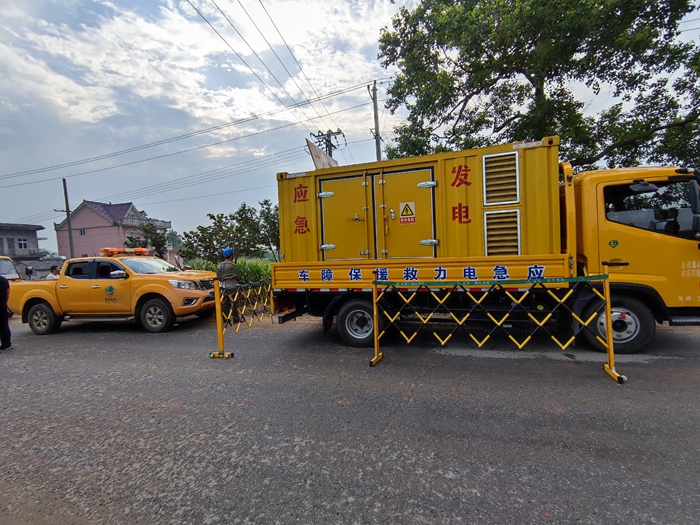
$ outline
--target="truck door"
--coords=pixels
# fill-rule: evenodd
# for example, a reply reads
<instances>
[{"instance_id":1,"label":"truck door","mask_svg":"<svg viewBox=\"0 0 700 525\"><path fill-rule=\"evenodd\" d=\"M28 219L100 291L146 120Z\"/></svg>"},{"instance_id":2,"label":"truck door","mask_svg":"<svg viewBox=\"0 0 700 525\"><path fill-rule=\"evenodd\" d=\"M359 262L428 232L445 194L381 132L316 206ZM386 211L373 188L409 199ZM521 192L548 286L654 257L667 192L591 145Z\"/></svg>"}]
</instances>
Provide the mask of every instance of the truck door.
<instances>
[{"instance_id":1,"label":"truck door","mask_svg":"<svg viewBox=\"0 0 700 525\"><path fill-rule=\"evenodd\" d=\"M369 208L368 203L368 186L365 175L346 178L321 181L320 186L321 216L322 220L322 241L321 248L324 261L363 259L374 258L374 253L370 236L372 225L368 223Z\"/></svg>"},{"instance_id":2,"label":"truck door","mask_svg":"<svg viewBox=\"0 0 700 525\"><path fill-rule=\"evenodd\" d=\"M690 185L695 183L681 177L672 177L661 180L650 179L620 184L605 185L597 191L602 194L604 205L599 211L599 251L601 268L609 273L612 282L626 282L647 285L658 291L668 307L700 307L700 252L696 235L693 229L693 216L690 204Z\"/></svg>"},{"instance_id":3,"label":"truck door","mask_svg":"<svg viewBox=\"0 0 700 525\"><path fill-rule=\"evenodd\" d=\"M131 302L130 278L111 279L110 272L120 270L125 271L123 267L112 261L96 261L96 272L90 284L91 310L93 314L102 315L124 315L132 313Z\"/></svg>"},{"instance_id":4,"label":"truck door","mask_svg":"<svg viewBox=\"0 0 700 525\"><path fill-rule=\"evenodd\" d=\"M67 314L78 315L90 313L90 298L91 294L90 285L90 275L91 261L82 261L68 262L65 273L60 276L57 282L57 296L59 303Z\"/></svg>"},{"instance_id":5,"label":"truck door","mask_svg":"<svg viewBox=\"0 0 700 525\"><path fill-rule=\"evenodd\" d=\"M416 170L378 174L374 178L376 233L379 258L435 257L438 241L435 236L434 215L434 190L435 184L432 169L420 169Z\"/></svg>"}]
</instances>

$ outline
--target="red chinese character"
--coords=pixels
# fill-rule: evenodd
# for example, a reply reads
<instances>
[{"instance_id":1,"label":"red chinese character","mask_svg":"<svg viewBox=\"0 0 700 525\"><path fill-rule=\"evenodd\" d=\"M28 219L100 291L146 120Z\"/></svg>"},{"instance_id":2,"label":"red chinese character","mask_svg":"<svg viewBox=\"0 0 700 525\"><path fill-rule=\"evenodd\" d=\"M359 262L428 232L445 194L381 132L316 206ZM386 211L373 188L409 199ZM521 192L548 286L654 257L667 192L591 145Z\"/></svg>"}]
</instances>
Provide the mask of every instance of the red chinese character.
<instances>
[{"instance_id":1,"label":"red chinese character","mask_svg":"<svg viewBox=\"0 0 700 525\"><path fill-rule=\"evenodd\" d=\"M456 187L463 185L471 186L471 182L467 180L469 172L471 171L469 167L465 165L460 165L452 168L452 173L455 174L455 178L451 184L451 186Z\"/></svg>"},{"instance_id":2,"label":"red chinese character","mask_svg":"<svg viewBox=\"0 0 700 525\"><path fill-rule=\"evenodd\" d=\"M308 202L308 187L301 184L294 188L295 192L294 203L301 202Z\"/></svg>"},{"instance_id":3,"label":"red chinese character","mask_svg":"<svg viewBox=\"0 0 700 525\"><path fill-rule=\"evenodd\" d=\"M306 217L297 216L294 222L296 227L294 233L299 234L307 234L310 230Z\"/></svg>"},{"instance_id":4,"label":"red chinese character","mask_svg":"<svg viewBox=\"0 0 700 525\"><path fill-rule=\"evenodd\" d=\"M459 202L458 206L452 207L452 221L457 220L461 224L468 224L472 222L469 216L469 206L466 206Z\"/></svg>"}]
</instances>

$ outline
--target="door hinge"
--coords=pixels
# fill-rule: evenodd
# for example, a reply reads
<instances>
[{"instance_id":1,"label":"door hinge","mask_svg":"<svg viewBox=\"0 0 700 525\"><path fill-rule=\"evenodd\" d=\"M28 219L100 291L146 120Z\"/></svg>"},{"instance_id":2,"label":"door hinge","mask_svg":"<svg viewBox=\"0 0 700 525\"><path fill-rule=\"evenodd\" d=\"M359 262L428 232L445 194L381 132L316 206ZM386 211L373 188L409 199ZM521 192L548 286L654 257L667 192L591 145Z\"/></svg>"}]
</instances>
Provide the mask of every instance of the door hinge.
<instances>
[{"instance_id":1,"label":"door hinge","mask_svg":"<svg viewBox=\"0 0 700 525\"><path fill-rule=\"evenodd\" d=\"M324 244L320 246L321 251L322 250L331 250L336 248L336 245L332 244Z\"/></svg>"},{"instance_id":2,"label":"door hinge","mask_svg":"<svg viewBox=\"0 0 700 525\"><path fill-rule=\"evenodd\" d=\"M360 256L371 255L371 250L361 250L360 252Z\"/></svg>"},{"instance_id":3,"label":"door hinge","mask_svg":"<svg viewBox=\"0 0 700 525\"><path fill-rule=\"evenodd\" d=\"M437 186L437 182L435 181L427 181L419 183L417 185L418 188L432 188Z\"/></svg>"},{"instance_id":4,"label":"door hinge","mask_svg":"<svg viewBox=\"0 0 700 525\"><path fill-rule=\"evenodd\" d=\"M387 184L386 183L385 179L380 179L378 182L378 184L385 185L383 184Z\"/></svg>"},{"instance_id":5,"label":"door hinge","mask_svg":"<svg viewBox=\"0 0 700 525\"><path fill-rule=\"evenodd\" d=\"M325 198L330 197L334 195L334 192L330 192L321 192L317 194L317 197L320 198Z\"/></svg>"},{"instance_id":6,"label":"door hinge","mask_svg":"<svg viewBox=\"0 0 700 525\"><path fill-rule=\"evenodd\" d=\"M384 249L380 252L385 255L388 254L389 250L388 252L388 249Z\"/></svg>"},{"instance_id":7,"label":"door hinge","mask_svg":"<svg viewBox=\"0 0 700 525\"><path fill-rule=\"evenodd\" d=\"M427 239L419 241L419 244L425 246L435 246L439 243L437 239Z\"/></svg>"}]
</instances>

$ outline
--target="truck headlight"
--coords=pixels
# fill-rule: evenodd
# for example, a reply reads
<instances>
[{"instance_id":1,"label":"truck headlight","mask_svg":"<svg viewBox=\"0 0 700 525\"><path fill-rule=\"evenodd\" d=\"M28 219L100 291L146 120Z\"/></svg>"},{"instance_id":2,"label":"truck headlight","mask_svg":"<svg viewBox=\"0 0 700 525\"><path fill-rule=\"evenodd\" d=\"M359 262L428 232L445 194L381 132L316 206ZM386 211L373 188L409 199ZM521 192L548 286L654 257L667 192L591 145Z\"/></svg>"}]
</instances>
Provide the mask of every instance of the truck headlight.
<instances>
[{"instance_id":1,"label":"truck headlight","mask_svg":"<svg viewBox=\"0 0 700 525\"><path fill-rule=\"evenodd\" d=\"M176 288L183 289L189 289L193 290L197 289L196 283L194 281L172 280L167 281L174 287Z\"/></svg>"}]
</instances>

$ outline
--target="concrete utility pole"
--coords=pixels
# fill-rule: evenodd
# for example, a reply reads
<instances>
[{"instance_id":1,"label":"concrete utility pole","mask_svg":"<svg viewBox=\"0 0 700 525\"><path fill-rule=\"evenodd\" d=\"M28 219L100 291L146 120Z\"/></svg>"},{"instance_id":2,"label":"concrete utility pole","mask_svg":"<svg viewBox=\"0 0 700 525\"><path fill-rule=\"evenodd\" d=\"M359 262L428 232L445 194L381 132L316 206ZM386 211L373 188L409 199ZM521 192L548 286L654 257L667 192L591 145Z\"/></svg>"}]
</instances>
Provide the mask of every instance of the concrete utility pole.
<instances>
[{"instance_id":1,"label":"concrete utility pole","mask_svg":"<svg viewBox=\"0 0 700 525\"><path fill-rule=\"evenodd\" d=\"M330 157L334 156L332 155L333 149L339 147L332 143L333 138L339 135L344 135L340 129L337 129L337 131L333 133L330 129L325 133L321 131L314 135L313 132L311 135L316 141L319 147L325 150L325 151Z\"/></svg>"},{"instance_id":2,"label":"concrete utility pole","mask_svg":"<svg viewBox=\"0 0 700 525\"><path fill-rule=\"evenodd\" d=\"M75 257L72 233L71 216L71 211L69 205L68 194L67 189L66 178L62 179L63 185L65 205L65 210L67 219L68 235L70 251L70 257L73 258ZM63 210L53 210L56 211L65 211Z\"/></svg>"},{"instance_id":3,"label":"concrete utility pole","mask_svg":"<svg viewBox=\"0 0 700 525\"><path fill-rule=\"evenodd\" d=\"M373 84L373 87L370 93L370 96L373 102L374 118L374 129L373 133L375 140L376 158L377 162L382 160L381 155L381 138L379 128L378 100L377 91L377 81L375 80ZM371 87L367 86L369 92Z\"/></svg>"}]
</instances>

